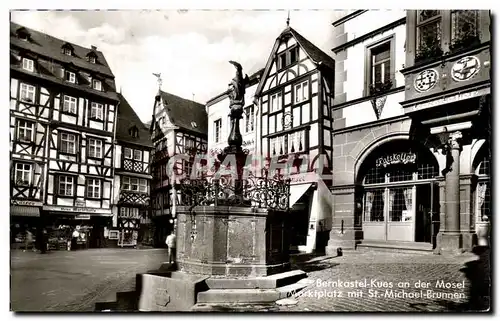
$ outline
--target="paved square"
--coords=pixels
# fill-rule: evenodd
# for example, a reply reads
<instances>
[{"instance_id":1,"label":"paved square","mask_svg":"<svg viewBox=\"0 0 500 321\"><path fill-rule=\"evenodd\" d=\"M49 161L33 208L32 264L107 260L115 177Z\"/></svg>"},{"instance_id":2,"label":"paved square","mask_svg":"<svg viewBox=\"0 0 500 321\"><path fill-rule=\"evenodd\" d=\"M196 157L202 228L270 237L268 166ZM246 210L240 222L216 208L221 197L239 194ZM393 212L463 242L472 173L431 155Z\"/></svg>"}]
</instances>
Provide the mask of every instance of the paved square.
<instances>
[{"instance_id":1,"label":"paved square","mask_svg":"<svg viewBox=\"0 0 500 321\"><path fill-rule=\"evenodd\" d=\"M153 269L157 269L167 257L166 250L162 249L92 249L72 252L64 251L54 251L44 254L15 250L11 252L11 310L20 312L29 311L94 311L94 304L113 296L116 292L133 290L135 286L135 275Z\"/></svg>"}]
</instances>

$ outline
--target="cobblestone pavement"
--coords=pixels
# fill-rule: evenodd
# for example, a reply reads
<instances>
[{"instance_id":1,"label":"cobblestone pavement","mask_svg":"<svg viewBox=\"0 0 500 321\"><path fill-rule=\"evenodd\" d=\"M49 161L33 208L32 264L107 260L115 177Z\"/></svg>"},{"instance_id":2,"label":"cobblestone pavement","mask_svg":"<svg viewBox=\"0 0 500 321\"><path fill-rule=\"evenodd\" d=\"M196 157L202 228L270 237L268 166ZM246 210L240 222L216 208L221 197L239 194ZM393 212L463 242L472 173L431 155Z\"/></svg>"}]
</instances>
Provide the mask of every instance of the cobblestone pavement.
<instances>
[{"instance_id":1,"label":"cobblestone pavement","mask_svg":"<svg viewBox=\"0 0 500 321\"><path fill-rule=\"evenodd\" d=\"M485 305L484 297L479 296L484 290L484 264L478 264L480 257L471 253L452 258L430 254L411 254L374 251L364 252L344 252L344 256L326 259L297 266L307 272L311 283L308 287L293 296L298 304L270 308L271 311L295 311L370 312L437 311L484 310ZM448 282L465 286L463 288L446 288ZM421 284L426 284L425 289Z\"/></svg>"},{"instance_id":2,"label":"cobblestone pavement","mask_svg":"<svg viewBox=\"0 0 500 321\"><path fill-rule=\"evenodd\" d=\"M135 275L153 269L157 269L167 257L166 251L162 249L90 249L75 252L59 251L54 251L44 254L15 250L11 251L11 310L20 312L29 311L93 311L95 302L112 297L117 291L133 290L135 283Z\"/></svg>"}]
</instances>

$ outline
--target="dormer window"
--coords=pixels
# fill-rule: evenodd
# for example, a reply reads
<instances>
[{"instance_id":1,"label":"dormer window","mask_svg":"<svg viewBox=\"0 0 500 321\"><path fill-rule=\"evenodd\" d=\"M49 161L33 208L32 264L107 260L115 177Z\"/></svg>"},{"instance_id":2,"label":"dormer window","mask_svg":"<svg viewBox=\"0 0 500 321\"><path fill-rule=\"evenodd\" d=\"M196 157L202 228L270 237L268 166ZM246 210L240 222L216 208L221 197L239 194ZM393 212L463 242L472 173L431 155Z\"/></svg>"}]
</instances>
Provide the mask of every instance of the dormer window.
<instances>
[{"instance_id":1,"label":"dormer window","mask_svg":"<svg viewBox=\"0 0 500 321\"><path fill-rule=\"evenodd\" d=\"M18 38L25 41L29 41L30 37L30 33L25 29L27 28L21 27L16 31Z\"/></svg>"},{"instance_id":2,"label":"dormer window","mask_svg":"<svg viewBox=\"0 0 500 321\"><path fill-rule=\"evenodd\" d=\"M24 58L22 60L22 68L25 70L32 72L34 71L34 61L32 59Z\"/></svg>"},{"instance_id":3,"label":"dormer window","mask_svg":"<svg viewBox=\"0 0 500 321\"><path fill-rule=\"evenodd\" d=\"M138 128L134 126L133 127L129 129L129 133L131 137L136 138L138 138Z\"/></svg>"},{"instance_id":4,"label":"dormer window","mask_svg":"<svg viewBox=\"0 0 500 321\"><path fill-rule=\"evenodd\" d=\"M76 74L74 72L68 71L66 69L65 74L65 80L71 83L75 83L76 81Z\"/></svg>"},{"instance_id":5,"label":"dormer window","mask_svg":"<svg viewBox=\"0 0 500 321\"><path fill-rule=\"evenodd\" d=\"M87 57L87 61L93 64L96 64L97 62L97 56L95 52L93 51L92 51L88 53L86 57Z\"/></svg>"},{"instance_id":6,"label":"dormer window","mask_svg":"<svg viewBox=\"0 0 500 321\"><path fill-rule=\"evenodd\" d=\"M193 128L197 128L197 123L193 121L192 123L191 121L191 125Z\"/></svg>"},{"instance_id":7,"label":"dormer window","mask_svg":"<svg viewBox=\"0 0 500 321\"><path fill-rule=\"evenodd\" d=\"M62 53L66 55L72 56L73 54L73 48L70 43L66 43L62 46L61 50L62 48Z\"/></svg>"},{"instance_id":8,"label":"dormer window","mask_svg":"<svg viewBox=\"0 0 500 321\"><path fill-rule=\"evenodd\" d=\"M102 89L102 84L100 80L94 79L92 81L92 85L93 89L101 91Z\"/></svg>"}]
</instances>

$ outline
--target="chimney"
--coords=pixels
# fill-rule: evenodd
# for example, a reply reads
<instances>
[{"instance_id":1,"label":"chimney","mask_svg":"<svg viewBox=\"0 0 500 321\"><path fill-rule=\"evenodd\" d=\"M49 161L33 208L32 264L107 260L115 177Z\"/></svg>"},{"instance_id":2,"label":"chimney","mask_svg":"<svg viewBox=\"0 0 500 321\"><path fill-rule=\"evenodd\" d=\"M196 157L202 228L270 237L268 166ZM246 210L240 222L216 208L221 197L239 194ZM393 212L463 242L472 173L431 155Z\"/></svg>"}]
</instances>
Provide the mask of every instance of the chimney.
<instances>
[{"instance_id":1,"label":"chimney","mask_svg":"<svg viewBox=\"0 0 500 321\"><path fill-rule=\"evenodd\" d=\"M97 50L97 47L93 45L91 45L91 49L93 50Z\"/></svg>"}]
</instances>

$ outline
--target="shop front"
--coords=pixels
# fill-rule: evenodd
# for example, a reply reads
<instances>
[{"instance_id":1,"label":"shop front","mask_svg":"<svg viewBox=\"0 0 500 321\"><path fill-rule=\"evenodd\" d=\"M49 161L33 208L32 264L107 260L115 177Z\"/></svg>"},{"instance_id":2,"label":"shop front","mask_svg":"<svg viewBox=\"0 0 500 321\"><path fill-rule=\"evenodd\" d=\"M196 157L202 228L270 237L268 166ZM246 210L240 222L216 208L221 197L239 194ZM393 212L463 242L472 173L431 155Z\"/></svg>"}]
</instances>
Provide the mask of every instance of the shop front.
<instances>
[{"instance_id":1,"label":"shop front","mask_svg":"<svg viewBox=\"0 0 500 321\"><path fill-rule=\"evenodd\" d=\"M356 214L362 216L356 220L362 223L363 240L394 242L417 242L428 243L430 248L435 247L435 238L439 228L439 166L436 159L429 149L415 144L407 140L399 140L381 145L365 159L358 174L358 182L361 186L357 191L356 199L361 202L360 211Z\"/></svg>"},{"instance_id":2,"label":"shop front","mask_svg":"<svg viewBox=\"0 0 500 321\"><path fill-rule=\"evenodd\" d=\"M42 206L41 202L22 200L11 200L10 213L10 243L12 249L25 248L26 246L26 237L29 231L32 235L33 243L28 244L29 249L36 245L35 244L38 232L41 226L40 210Z\"/></svg>"},{"instance_id":3,"label":"shop front","mask_svg":"<svg viewBox=\"0 0 500 321\"><path fill-rule=\"evenodd\" d=\"M63 206L43 206L44 226L47 232L47 241L49 249L58 250L72 250L94 248L102 248L107 246L106 240L104 234L105 229L110 226L112 217L111 210L98 208L71 207Z\"/></svg>"},{"instance_id":4,"label":"shop front","mask_svg":"<svg viewBox=\"0 0 500 321\"><path fill-rule=\"evenodd\" d=\"M290 198L289 200L291 232L291 251L296 252L311 253L315 252L320 253L324 252L328 239L328 235L331 229L331 219L332 203L331 193L319 175L314 172L307 172L290 175Z\"/></svg>"}]
</instances>

